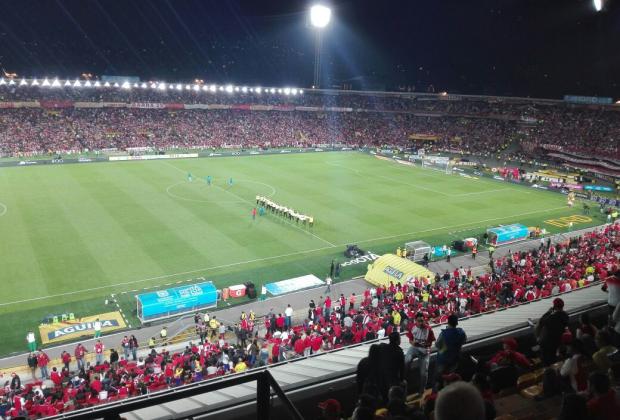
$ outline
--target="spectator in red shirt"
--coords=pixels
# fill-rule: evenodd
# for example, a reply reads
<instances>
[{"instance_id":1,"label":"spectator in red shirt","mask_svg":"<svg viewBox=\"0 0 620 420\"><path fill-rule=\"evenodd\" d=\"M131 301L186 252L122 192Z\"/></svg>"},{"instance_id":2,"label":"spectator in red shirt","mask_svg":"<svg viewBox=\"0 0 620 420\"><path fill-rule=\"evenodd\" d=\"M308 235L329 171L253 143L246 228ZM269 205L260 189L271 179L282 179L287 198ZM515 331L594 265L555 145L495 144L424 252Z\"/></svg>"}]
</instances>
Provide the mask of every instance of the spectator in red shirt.
<instances>
[{"instance_id":1,"label":"spectator in red shirt","mask_svg":"<svg viewBox=\"0 0 620 420\"><path fill-rule=\"evenodd\" d=\"M589 390L593 397L587 403L589 418L595 420L613 420L617 419L620 412L620 403L619 398L615 391L610 388L610 383L609 378L606 374L599 372L593 372L588 379Z\"/></svg>"},{"instance_id":2,"label":"spectator in red shirt","mask_svg":"<svg viewBox=\"0 0 620 420\"><path fill-rule=\"evenodd\" d=\"M41 377L44 379L49 379L48 367L47 367L50 360L49 356L44 352L40 349L39 352L37 356L37 364L40 369L41 373Z\"/></svg>"},{"instance_id":3,"label":"spectator in red shirt","mask_svg":"<svg viewBox=\"0 0 620 420\"><path fill-rule=\"evenodd\" d=\"M85 354L87 351L85 347L80 343L76 346L75 352L74 350L74 355L76 359L78 371L84 369L84 360Z\"/></svg>"},{"instance_id":4,"label":"spectator in red shirt","mask_svg":"<svg viewBox=\"0 0 620 420\"><path fill-rule=\"evenodd\" d=\"M507 337L502 340L503 344L503 349L495 354L488 362L489 367L493 368L505 366L513 366L517 365L523 368L530 368L532 365L531 361L523 354L517 351L518 345L517 341L512 337Z\"/></svg>"}]
</instances>

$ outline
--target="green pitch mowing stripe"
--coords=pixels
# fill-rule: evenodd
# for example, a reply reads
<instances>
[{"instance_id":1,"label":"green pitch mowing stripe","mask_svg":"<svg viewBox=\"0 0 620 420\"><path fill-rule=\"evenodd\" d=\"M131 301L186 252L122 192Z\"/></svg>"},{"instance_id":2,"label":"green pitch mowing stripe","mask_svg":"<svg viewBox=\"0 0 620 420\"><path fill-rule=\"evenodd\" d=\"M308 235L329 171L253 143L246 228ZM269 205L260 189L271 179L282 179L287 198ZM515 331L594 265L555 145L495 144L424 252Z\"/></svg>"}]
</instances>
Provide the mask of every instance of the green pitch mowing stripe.
<instances>
[{"instance_id":1,"label":"green pitch mowing stripe","mask_svg":"<svg viewBox=\"0 0 620 420\"><path fill-rule=\"evenodd\" d=\"M0 314L21 313L15 324L0 326L0 334L21 349L24 332L35 326L41 318L60 307L89 307L77 303L146 287L155 287L202 275L221 287L250 280L259 284L311 273L323 278L332 258L342 259L343 246L352 242L376 252L387 252L410 240L427 239L433 244L442 244L464 233L449 233L517 222L539 226L543 220L580 213L578 209L568 209L562 195L486 179L474 180L426 169L408 167L359 153L321 153L162 161L4 168L0 170L0 251L2 267L0 279L4 287L0 303ZM312 229L270 214L252 220L251 213L257 193L315 218ZM362 273L361 265L344 275ZM208 186L204 177L213 176L213 185ZM555 232L561 228L549 225L544 227ZM187 173L192 172L193 182L187 181ZM591 224L599 223L596 215Z\"/></svg>"}]
</instances>

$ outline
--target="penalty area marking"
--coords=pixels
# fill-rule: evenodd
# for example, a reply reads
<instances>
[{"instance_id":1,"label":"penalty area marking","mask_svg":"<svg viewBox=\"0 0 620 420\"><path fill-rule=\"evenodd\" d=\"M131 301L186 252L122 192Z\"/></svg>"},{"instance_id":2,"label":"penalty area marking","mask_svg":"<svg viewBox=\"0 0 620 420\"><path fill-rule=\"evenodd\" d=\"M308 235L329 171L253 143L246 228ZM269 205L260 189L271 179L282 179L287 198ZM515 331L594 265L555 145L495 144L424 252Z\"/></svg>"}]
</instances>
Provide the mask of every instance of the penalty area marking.
<instances>
[{"instance_id":1,"label":"penalty area marking","mask_svg":"<svg viewBox=\"0 0 620 420\"><path fill-rule=\"evenodd\" d=\"M68 292L51 295L37 297L15 301L0 303L0 307L10 306L10 305L72 295L133 284L162 279L212 270L244 265L258 262L274 260L282 258L307 254L345 246L351 243L365 243L382 240L390 239L417 234L426 233L443 230L455 229L487 222L492 221L496 221L540 213L553 211L566 208L562 207L534 211L502 217L470 222L456 225L433 228L400 234L358 241L349 241L343 244L338 244L302 251L250 260L231 263L215 266L206 267L188 271L123 282ZM137 292L137 289L132 291Z\"/></svg>"},{"instance_id":2,"label":"penalty area marking","mask_svg":"<svg viewBox=\"0 0 620 420\"><path fill-rule=\"evenodd\" d=\"M8 211L8 208L4 203L0 202L0 216L4 216Z\"/></svg>"}]
</instances>

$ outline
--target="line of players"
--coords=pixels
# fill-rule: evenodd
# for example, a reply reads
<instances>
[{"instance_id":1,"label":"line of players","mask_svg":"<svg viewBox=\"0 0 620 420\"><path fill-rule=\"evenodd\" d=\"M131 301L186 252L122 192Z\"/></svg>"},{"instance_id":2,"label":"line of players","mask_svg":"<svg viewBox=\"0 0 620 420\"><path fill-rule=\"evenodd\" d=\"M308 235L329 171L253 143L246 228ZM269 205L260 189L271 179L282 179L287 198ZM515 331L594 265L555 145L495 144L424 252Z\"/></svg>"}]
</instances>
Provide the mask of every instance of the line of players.
<instances>
[{"instance_id":1,"label":"line of players","mask_svg":"<svg viewBox=\"0 0 620 420\"><path fill-rule=\"evenodd\" d=\"M282 216L290 220L294 220L298 223L301 222L304 224L308 224L311 228L314 223L313 217L304 214L298 213L293 209L285 206L280 205L272 201L265 197L257 195L256 200L257 205L265 208L275 214Z\"/></svg>"}]
</instances>

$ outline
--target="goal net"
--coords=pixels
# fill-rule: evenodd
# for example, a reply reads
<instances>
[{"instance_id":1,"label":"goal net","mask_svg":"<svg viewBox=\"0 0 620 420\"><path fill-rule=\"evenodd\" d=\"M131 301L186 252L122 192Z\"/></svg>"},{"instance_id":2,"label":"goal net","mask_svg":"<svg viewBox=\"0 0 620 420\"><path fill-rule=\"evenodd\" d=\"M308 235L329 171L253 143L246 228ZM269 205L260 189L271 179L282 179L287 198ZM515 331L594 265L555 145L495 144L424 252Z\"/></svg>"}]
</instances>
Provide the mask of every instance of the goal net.
<instances>
[{"instance_id":1,"label":"goal net","mask_svg":"<svg viewBox=\"0 0 620 420\"><path fill-rule=\"evenodd\" d=\"M421 166L424 168L431 169L443 172L450 175L451 171L450 161L448 157L434 156L425 156L421 161Z\"/></svg>"}]
</instances>

